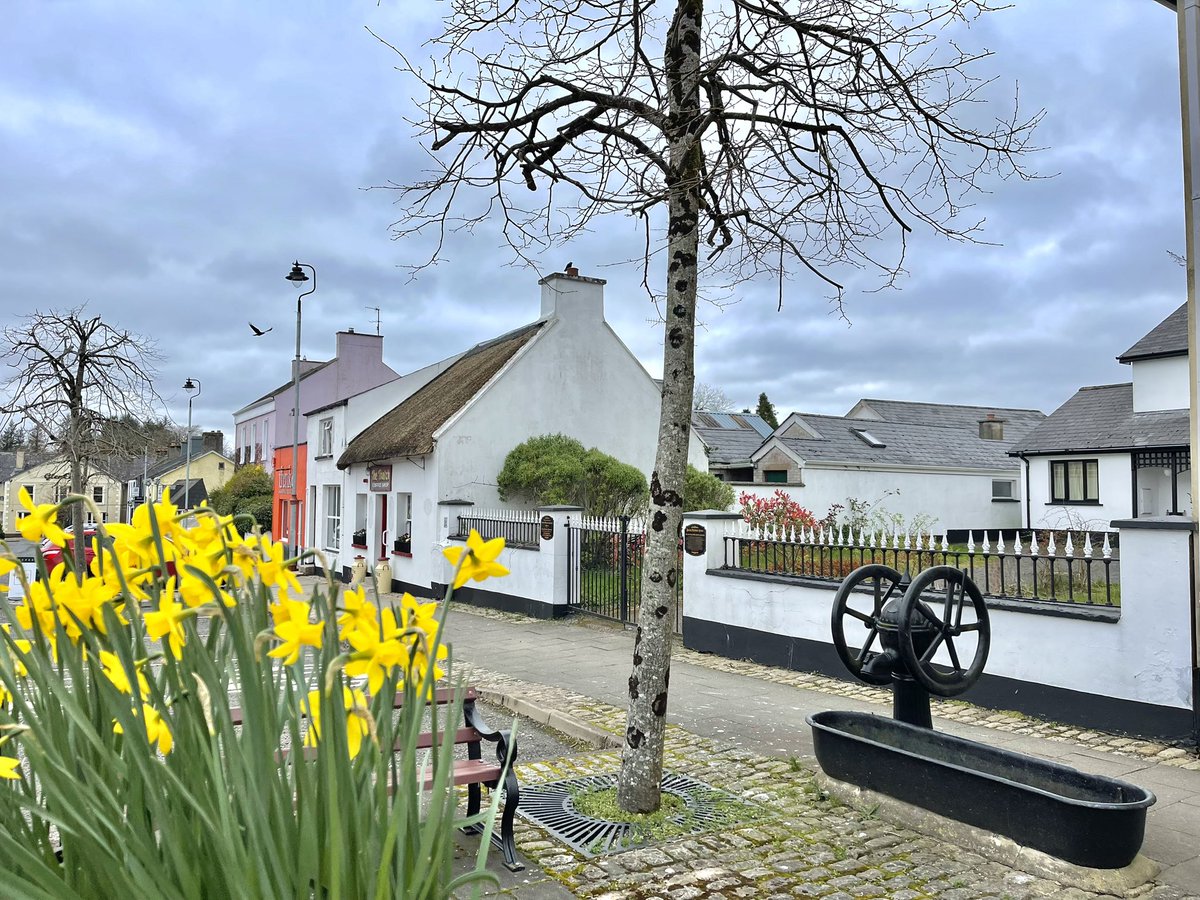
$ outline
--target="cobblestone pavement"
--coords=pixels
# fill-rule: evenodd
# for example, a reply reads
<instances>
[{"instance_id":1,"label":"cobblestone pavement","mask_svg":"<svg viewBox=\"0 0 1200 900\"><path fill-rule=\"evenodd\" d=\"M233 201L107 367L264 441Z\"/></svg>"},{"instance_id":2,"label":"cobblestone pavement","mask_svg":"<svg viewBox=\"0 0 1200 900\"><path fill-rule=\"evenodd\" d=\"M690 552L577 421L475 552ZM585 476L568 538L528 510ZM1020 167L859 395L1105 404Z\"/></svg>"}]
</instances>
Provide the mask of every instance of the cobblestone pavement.
<instances>
[{"instance_id":1,"label":"cobblestone pavement","mask_svg":"<svg viewBox=\"0 0 1200 900\"><path fill-rule=\"evenodd\" d=\"M1010 868L839 804L816 786L812 767L802 761L766 757L700 737L674 725L667 728L665 770L692 776L762 808L764 817L744 825L592 860L564 846L535 825L518 819L517 842L521 852L577 896L605 900L699 900L703 898L867 898L964 900L1095 897L1099 895ZM468 679L485 690L521 697L617 734L624 728L624 711L560 687L538 685L478 667L468 667ZM523 784L617 771L621 752L607 749L517 766ZM1148 884L1124 896L1168 900L1197 896L1172 887Z\"/></svg>"}]
</instances>

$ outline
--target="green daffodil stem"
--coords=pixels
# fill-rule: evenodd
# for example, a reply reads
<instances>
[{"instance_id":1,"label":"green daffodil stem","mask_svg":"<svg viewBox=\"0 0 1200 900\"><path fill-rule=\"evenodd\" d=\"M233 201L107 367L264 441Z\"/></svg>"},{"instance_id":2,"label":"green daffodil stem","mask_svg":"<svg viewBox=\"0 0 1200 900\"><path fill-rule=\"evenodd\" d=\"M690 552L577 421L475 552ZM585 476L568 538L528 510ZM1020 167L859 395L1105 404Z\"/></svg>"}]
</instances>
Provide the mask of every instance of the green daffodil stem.
<instances>
[{"instance_id":1,"label":"green daffodil stem","mask_svg":"<svg viewBox=\"0 0 1200 900\"><path fill-rule=\"evenodd\" d=\"M341 653L330 661L325 673L323 685L324 692L327 696L332 695L334 688L334 682L337 676L351 659L351 655L346 653Z\"/></svg>"}]
</instances>

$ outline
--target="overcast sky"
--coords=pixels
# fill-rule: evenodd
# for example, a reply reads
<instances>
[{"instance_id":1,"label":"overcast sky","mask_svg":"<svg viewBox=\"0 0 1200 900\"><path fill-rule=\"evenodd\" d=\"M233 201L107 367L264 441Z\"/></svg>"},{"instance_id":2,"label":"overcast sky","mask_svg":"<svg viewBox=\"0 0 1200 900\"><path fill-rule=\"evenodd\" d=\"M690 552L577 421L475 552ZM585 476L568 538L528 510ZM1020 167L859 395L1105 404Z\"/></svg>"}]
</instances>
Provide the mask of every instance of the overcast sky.
<instances>
[{"instance_id":1,"label":"overcast sky","mask_svg":"<svg viewBox=\"0 0 1200 900\"><path fill-rule=\"evenodd\" d=\"M232 411L287 379L294 342L294 290L282 279L297 256L319 270L319 290L305 301L303 351L310 360L330 357L337 329L371 330L380 307L387 363L406 372L537 318L537 273L510 265L511 253L489 236L451 240L441 265L410 284L402 266L419 261L423 245L390 240L394 195L368 187L412 178L422 152L410 136L412 86L394 71L395 58L364 26L419 58L446 4L429 0L330 0L181 2L6 0L0 47L0 325L34 310L81 304L121 326L155 337L166 355L157 384L175 420L186 421L185 377L203 381L195 422L231 433ZM1177 54L1174 15L1149 0L1015 0L1016 8L989 17L970 32L972 43L996 51L987 71L1019 86L1023 108L1046 108L1035 167L1056 177L1031 183L998 181L979 205L991 247L916 238L899 291L847 294L849 325L830 314L820 292L792 284L778 313L775 284L745 285L733 307L702 309L697 346L698 380L721 387L738 406L753 406L764 389L779 410L843 414L861 396L1054 409L1082 385L1129 380L1113 358L1185 300L1185 273L1167 254L1184 248ZM606 278L609 322L653 374L661 373L661 331L633 268L612 265L638 253L637 233L616 218L585 241L552 249L539 263L549 273L572 259L584 274ZM246 320L274 331L254 339Z\"/></svg>"}]
</instances>

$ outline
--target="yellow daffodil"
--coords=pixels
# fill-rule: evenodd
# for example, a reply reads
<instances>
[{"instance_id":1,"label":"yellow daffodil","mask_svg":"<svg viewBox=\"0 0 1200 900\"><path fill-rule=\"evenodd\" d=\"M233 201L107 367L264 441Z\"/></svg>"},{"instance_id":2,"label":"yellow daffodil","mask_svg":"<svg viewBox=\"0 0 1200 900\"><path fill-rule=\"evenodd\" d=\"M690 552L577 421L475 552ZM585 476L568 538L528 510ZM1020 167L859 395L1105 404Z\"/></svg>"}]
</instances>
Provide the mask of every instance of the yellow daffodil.
<instances>
[{"instance_id":1,"label":"yellow daffodil","mask_svg":"<svg viewBox=\"0 0 1200 900\"><path fill-rule=\"evenodd\" d=\"M343 591L341 598L341 607L344 611L338 620L340 638L346 640L349 633L353 631L374 629L378 628L377 608L366 599L365 587L361 585L356 588Z\"/></svg>"},{"instance_id":2,"label":"yellow daffodil","mask_svg":"<svg viewBox=\"0 0 1200 900\"><path fill-rule=\"evenodd\" d=\"M21 779L20 766L20 760L15 758L0 756L0 778L15 780Z\"/></svg>"},{"instance_id":3,"label":"yellow daffodil","mask_svg":"<svg viewBox=\"0 0 1200 900\"><path fill-rule=\"evenodd\" d=\"M18 562L13 558L5 556L0 556L0 575L6 574L12 571L18 567Z\"/></svg>"},{"instance_id":4,"label":"yellow daffodil","mask_svg":"<svg viewBox=\"0 0 1200 900\"><path fill-rule=\"evenodd\" d=\"M16 638L11 641L18 652L8 651L14 675L19 678L27 676L28 671L21 654L28 654L32 648L32 642L26 639ZM4 683L0 682L0 704L7 704L13 699L12 694ZM5 623L2 627L6 633L11 633L11 626Z\"/></svg>"},{"instance_id":5,"label":"yellow daffodil","mask_svg":"<svg viewBox=\"0 0 1200 900\"><path fill-rule=\"evenodd\" d=\"M127 676L125 668L120 659L116 654L106 651L100 651L100 658L103 673L121 693L132 694L132 686ZM149 691L148 683L139 666L135 666L139 697L145 696Z\"/></svg>"},{"instance_id":6,"label":"yellow daffodil","mask_svg":"<svg viewBox=\"0 0 1200 900\"><path fill-rule=\"evenodd\" d=\"M398 626L392 608L384 608L376 625L349 631L346 638L355 651L346 667L347 674L353 677L367 675L369 690L373 693L378 692L385 676L401 663L406 671L409 667L409 654L407 646L400 639L404 630Z\"/></svg>"},{"instance_id":7,"label":"yellow daffodil","mask_svg":"<svg viewBox=\"0 0 1200 900\"><path fill-rule=\"evenodd\" d=\"M465 548L458 546L445 548L442 553L452 565L458 566L462 558L462 563L455 577L454 588L458 589L470 579L481 582L490 577L501 577L509 574L509 570L495 561L504 548L506 542L502 536L485 542L474 528L470 532Z\"/></svg>"},{"instance_id":8,"label":"yellow daffodil","mask_svg":"<svg viewBox=\"0 0 1200 900\"><path fill-rule=\"evenodd\" d=\"M285 586L297 594L302 593L302 588L294 573L284 561L285 549L283 542L272 542L268 536L263 535L258 538L258 545L262 558L257 568L259 576L264 584L270 587L279 586Z\"/></svg>"},{"instance_id":9,"label":"yellow daffodil","mask_svg":"<svg viewBox=\"0 0 1200 900\"><path fill-rule=\"evenodd\" d=\"M228 607L232 607L237 604L228 593L218 587L216 595L210 586L199 573L206 575L219 585L224 576L223 571L223 560L219 558L224 552L219 550L215 553L199 553L190 555L177 566L179 577L179 594L189 608L195 608L217 601Z\"/></svg>"},{"instance_id":10,"label":"yellow daffodil","mask_svg":"<svg viewBox=\"0 0 1200 900\"><path fill-rule=\"evenodd\" d=\"M157 640L167 637L172 654L177 658L181 657L182 648L186 641L186 637L181 621L189 615L189 611L175 599L174 586L174 577L168 579L167 584L160 594L158 610L144 614L144 620L147 632L152 639Z\"/></svg>"},{"instance_id":11,"label":"yellow daffodil","mask_svg":"<svg viewBox=\"0 0 1200 900\"><path fill-rule=\"evenodd\" d=\"M322 643L322 635L324 626L323 622L309 623L310 604L301 601L285 600L280 604L274 630L276 636L282 643L267 654L275 658L284 658L284 665L293 665L299 656L301 646L305 645L319 648ZM274 616L276 611L272 610Z\"/></svg>"},{"instance_id":12,"label":"yellow daffodil","mask_svg":"<svg viewBox=\"0 0 1200 900\"><path fill-rule=\"evenodd\" d=\"M143 703L141 707L141 713L139 717L143 723L147 740L152 746L157 745L158 751L165 755L169 754L173 746L173 736L166 722L157 710L148 703ZM114 722L114 733L123 734L124 730L119 722Z\"/></svg>"},{"instance_id":13,"label":"yellow daffodil","mask_svg":"<svg viewBox=\"0 0 1200 900\"><path fill-rule=\"evenodd\" d=\"M356 757L361 749L363 738L370 734L370 728L367 720L370 714L365 694L360 690L343 687L342 696L342 704L347 713L346 727L348 748L350 758ZM317 746L320 739L320 692L316 690L309 692L301 707L311 722L304 741L305 746Z\"/></svg>"},{"instance_id":14,"label":"yellow daffodil","mask_svg":"<svg viewBox=\"0 0 1200 900\"><path fill-rule=\"evenodd\" d=\"M66 533L56 523L58 507L53 504L34 504L26 488L22 486L18 494L18 501L28 514L17 520L17 527L23 538L32 542L38 542L44 538L48 538L60 547L66 547L68 540Z\"/></svg>"}]
</instances>

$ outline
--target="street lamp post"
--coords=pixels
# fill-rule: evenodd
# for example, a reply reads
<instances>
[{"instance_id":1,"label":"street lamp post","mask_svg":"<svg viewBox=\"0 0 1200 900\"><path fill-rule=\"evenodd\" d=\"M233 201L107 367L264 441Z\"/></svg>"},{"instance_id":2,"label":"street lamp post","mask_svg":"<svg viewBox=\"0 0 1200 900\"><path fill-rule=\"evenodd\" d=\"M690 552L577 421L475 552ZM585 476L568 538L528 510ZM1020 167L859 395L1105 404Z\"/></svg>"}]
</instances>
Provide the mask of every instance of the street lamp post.
<instances>
[{"instance_id":1,"label":"street lamp post","mask_svg":"<svg viewBox=\"0 0 1200 900\"><path fill-rule=\"evenodd\" d=\"M299 553L299 516L298 445L300 393L300 383L302 299L316 290L316 270L312 265L299 263L297 259L289 273L285 278L298 288L310 280L302 269L307 268L312 272L312 286L298 295L297 303L295 356L293 365L294 386L293 435L291 461L292 471L292 503L289 542L292 557Z\"/></svg>"},{"instance_id":2,"label":"street lamp post","mask_svg":"<svg viewBox=\"0 0 1200 900\"><path fill-rule=\"evenodd\" d=\"M190 465L192 449L192 424L193 400L201 394L201 384L199 380L188 378L182 387L184 391L188 393L188 419L186 443L185 486L184 509L191 510L190 493Z\"/></svg>"}]
</instances>

